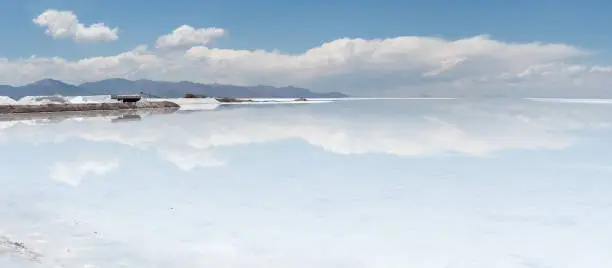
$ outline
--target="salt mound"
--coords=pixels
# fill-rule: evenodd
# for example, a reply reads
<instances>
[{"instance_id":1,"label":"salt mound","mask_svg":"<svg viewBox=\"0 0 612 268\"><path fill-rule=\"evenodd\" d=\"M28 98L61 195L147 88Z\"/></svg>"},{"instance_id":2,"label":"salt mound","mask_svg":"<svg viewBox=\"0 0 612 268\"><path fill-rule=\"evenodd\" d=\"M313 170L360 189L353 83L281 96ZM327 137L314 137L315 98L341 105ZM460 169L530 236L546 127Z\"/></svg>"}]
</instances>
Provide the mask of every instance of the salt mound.
<instances>
[{"instance_id":1,"label":"salt mound","mask_svg":"<svg viewBox=\"0 0 612 268\"><path fill-rule=\"evenodd\" d=\"M93 96L79 96L73 97L68 101L73 104L96 103L113 103L118 101L111 99L111 95L95 95Z\"/></svg>"},{"instance_id":2,"label":"salt mound","mask_svg":"<svg viewBox=\"0 0 612 268\"><path fill-rule=\"evenodd\" d=\"M5 96L0 96L0 105L12 105L17 104L17 101L9 97Z\"/></svg>"},{"instance_id":3,"label":"salt mound","mask_svg":"<svg viewBox=\"0 0 612 268\"><path fill-rule=\"evenodd\" d=\"M54 96L27 96L22 98L18 101L14 101L10 104L29 105L33 105L56 104L78 104L101 103L114 103L118 101L112 100L110 95L79 96L70 96L68 97L64 96L56 95ZM0 99L0 105L3 101L3 99Z\"/></svg>"},{"instance_id":4,"label":"salt mound","mask_svg":"<svg viewBox=\"0 0 612 268\"><path fill-rule=\"evenodd\" d=\"M33 105L52 104L63 104L68 102L68 98L61 96L26 96L17 101L17 104L24 105Z\"/></svg>"}]
</instances>

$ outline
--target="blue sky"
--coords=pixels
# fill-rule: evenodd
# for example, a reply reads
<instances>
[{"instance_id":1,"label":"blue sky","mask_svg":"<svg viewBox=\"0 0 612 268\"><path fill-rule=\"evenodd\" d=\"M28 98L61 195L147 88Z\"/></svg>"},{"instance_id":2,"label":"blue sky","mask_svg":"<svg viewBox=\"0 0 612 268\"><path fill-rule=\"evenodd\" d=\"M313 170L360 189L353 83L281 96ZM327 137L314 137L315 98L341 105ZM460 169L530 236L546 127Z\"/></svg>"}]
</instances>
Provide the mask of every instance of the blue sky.
<instances>
[{"instance_id":1,"label":"blue sky","mask_svg":"<svg viewBox=\"0 0 612 268\"><path fill-rule=\"evenodd\" d=\"M609 48L612 41L608 27L612 22L612 4L604 1L586 3L578 1L403 1L384 0L378 1L287 1L269 0L255 1L219 0L204 1L86 0L25 0L0 2L0 17L5 27L0 27L0 35L11 37L9 42L0 42L0 62L0 84L22 85L46 78L52 78L75 84L109 78L143 79L248 85L298 86L317 91L339 91L358 96L411 96L425 94L441 96L496 94L537 97L548 96L612 97L607 87L612 81L612 55ZM104 30L90 26L95 23L104 23ZM82 42L83 38L95 42Z\"/></svg>"},{"instance_id":2,"label":"blue sky","mask_svg":"<svg viewBox=\"0 0 612 268\"><path fill-rule=\"evenodd\" d=\"M0 27L1 36L12 36L13 42L0 42L0 50L5 58L27 57L33 54L41 56L60 56L71 58L117 54L141 44L152 44L156 38L183 24L188 24L194 27L220 27L228 30L230 35L216 42L216 46L246 49L277 49L287 52L301 52L324 42L343 37L380 38L410 35L458 38L488 33L493 39L514 42L527 42L534 41L567 43L593 49L606 49L612 42L608 27L612 25L611 4L607 1L595 1L588 3L581 1L487 1L477 0L455 1L407 1L391 0L369 1L360 0L310 1L297 0L293 1L268 0L252 1L222 0L199 1L189 0L161 1L131 0L26 0L22 1L1 1L0 14L3 24L12 27ZM119 27L121 36L119 42L86 46L75 45L68 40L55 41L41 33L41 28L30 21L48 8L73 11L85 25L101 21L111 27Z\"/></svg>"}]
</instances>

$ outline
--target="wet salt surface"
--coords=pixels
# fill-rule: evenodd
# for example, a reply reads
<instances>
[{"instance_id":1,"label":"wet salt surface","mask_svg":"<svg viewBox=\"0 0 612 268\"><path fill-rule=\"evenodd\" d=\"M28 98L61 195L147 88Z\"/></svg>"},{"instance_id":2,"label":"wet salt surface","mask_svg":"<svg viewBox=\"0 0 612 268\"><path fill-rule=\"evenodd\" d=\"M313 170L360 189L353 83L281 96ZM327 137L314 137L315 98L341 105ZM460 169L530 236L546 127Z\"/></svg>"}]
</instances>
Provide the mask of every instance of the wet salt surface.
<instances>
[{"instance_id":1,"label":"wet salt surface","mask_svg":"<svg viewBox=\"0 0 612 268\"><path fill-rule=\"evenodd\" d=\"M410 100L363 100L308 105L244 106L188 113L142 114L140 120L127 120L120 124L112 123L121 114L62 118L51 114L47 120L22 118L0 128L0 267L471 267L611 267L612 237L611 154L612 106L575 103L549 103L526 101Z\"/></svg>"}]
</instances>

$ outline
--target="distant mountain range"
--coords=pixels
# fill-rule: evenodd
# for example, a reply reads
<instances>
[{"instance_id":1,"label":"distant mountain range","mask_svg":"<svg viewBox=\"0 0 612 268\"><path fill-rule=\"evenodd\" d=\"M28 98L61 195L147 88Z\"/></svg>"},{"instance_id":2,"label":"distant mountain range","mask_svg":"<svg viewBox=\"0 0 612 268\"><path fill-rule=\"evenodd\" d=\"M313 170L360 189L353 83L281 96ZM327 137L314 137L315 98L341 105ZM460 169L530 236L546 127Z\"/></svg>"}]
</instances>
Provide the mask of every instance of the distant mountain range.
<instances>
[{"instance_id":1,"label":"distant mountain range","mask_svg":"<svg viewBox=\"0 0 612 268\"><path fill-rule=\"evenodd\" d=\"M5 85L0 85L0 96L8 96L14 99L19 99L25 96L33 96L60 95L69 96L92 95L127 94L144 94L150 96L169 98L182 97L188 93L213 97L250 98L338 98L347 97L347 95L338 92L322 93L313 92L307 89L294 87L290 86L286 87L259 86L246 86L211 84L204 84L189 82L168 82L145 80L108 79L95 82L90 82L77 85L71 85L57 80L49 79L45 79L34 83L18 87Z\"/></svg>"}]
</instances>

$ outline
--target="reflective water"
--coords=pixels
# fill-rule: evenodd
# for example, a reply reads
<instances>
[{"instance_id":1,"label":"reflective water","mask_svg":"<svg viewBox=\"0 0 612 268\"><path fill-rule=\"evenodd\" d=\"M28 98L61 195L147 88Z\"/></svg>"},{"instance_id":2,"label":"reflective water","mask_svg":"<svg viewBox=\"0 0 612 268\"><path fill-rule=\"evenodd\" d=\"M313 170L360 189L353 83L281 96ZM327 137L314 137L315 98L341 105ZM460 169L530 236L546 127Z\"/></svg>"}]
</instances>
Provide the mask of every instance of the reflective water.
<instances>
[{"instance_id":1,"label":"reflective water","mask_svg":"<svg viewBox=\"0 0 612 268\"><path fill-rule=\"evenodd\" d=\"M83 116L0 118L0 267L387 267L430 267L441 268L470 267L608 267L612 266L612 105L592 103L562 103L521 100L509 101L448 100L358 100L322 104L229 106L210 111L152 114L91 114Z\"/></svg>"}]
</instances>

